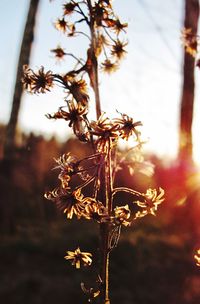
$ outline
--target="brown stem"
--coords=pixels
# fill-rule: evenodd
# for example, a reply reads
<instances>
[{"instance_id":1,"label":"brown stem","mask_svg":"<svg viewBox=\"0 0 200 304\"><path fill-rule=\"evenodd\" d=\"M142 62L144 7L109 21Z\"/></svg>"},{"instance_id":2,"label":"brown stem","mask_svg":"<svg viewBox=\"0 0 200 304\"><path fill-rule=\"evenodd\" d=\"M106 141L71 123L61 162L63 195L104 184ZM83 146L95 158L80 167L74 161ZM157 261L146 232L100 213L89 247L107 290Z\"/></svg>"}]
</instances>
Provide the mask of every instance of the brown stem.
<instances>
[{"instance_id":1,"label":"brown stem","mask_svg":"<svg viewBox=\"0 0 200 304\"><path fill-rule=\"evenodd\" d=\"M92 68L91 66L92 72L91 70L92 78L92 85L94 92L95 96L96 112L97 119L100 117L101 113L101 106L100 99L99 86L98 67L98 61L95 53L96 47L96 40L95 25L92 11L93 11L91 0L87 0L89 10L90 14L90 19L89 26L90 24L91 42L91 52Z\"/></svg>"},{"instance_id":2,"label":"brown stem","mask_svg":"<svg viewBox=\"0 0 200 304\"><path fill-rule=\"evenodd\" d=\"M103 304L110 304L109 295L109 263L110 241L110 231L111 233L110 224L108 223L104 223L102 224L101 225L101 233L103 249L102 270L102 280L103 284L102 293ZM112 187L113 189L112 178L111 157L111 139L109 142L108 152L106 156L105 167L105 188L106 194L105 192L106 200L106 207L108 211L108 214L111 215L112 211Z\"/></svg>"},{"instance_id":3,"label":"brown stem","mask_svg":"<svg viewBox=\"0 0 200 304\"><path fill-rule=\"evenodd\" d=\"M110 304L109 295L109 247L110 227L109 223L100 223L100 236L101 258L101 277L102 281L101 296L101 304ZM98 61L96 55L96 44L95 21L93 15L93 9L91 0L87 0L90 16L89 24L90 28L91 38L90 54L89 55L92 63L91 70L89 74L93 91L94 89L96 108L96 113L97 119L101 116L101 109L99 89L98 68ZM100 177L101 181L101 189L105 193L101 196L105 198L105 206L107 207L109 214L111 214L112 208L112 188L111 181L112 183L111 172L111 167L110 162L111 164L110 145L108 151L105 157L105 162L101 171ZM105 182L105 187L103 186Z\"/></svg>"}]
</instances>

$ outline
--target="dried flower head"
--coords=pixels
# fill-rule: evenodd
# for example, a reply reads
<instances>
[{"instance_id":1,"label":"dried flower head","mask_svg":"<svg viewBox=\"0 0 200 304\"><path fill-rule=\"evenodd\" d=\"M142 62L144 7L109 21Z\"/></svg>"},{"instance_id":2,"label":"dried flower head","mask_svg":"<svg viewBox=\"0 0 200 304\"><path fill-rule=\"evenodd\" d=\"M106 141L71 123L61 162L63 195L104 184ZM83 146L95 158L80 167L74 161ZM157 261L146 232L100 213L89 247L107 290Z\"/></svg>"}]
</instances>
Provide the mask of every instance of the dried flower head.
<instances>
[{"instance_id":1,"label":"dried flower head","mask_svg":"<svg viewBox=\"0 0 200 304\"><path fill-rule=\"evenodd\" d=\"M33 72L27 65L24 65L23 68L23 73L22 82L24 89L28 90L26 91L31 91L31 89L32 79L31 79Z\"/></svg>"},{"instance_id":2,"label":"dried flower head","mask_svg":"<svg viewBox=\"0 0 200 304\"><path fill-rule=\"evenodd\" d=\"M200 250L199 248L194 256L195 261L196 259L196 265L200 267Z\"/></svg>"},{"instance_id":3,"label":"dried flower head","mask_svg":"<svg viewBox=\"0 0 200 304\"><path fill-rule=\"evenodd\" d=\"M118 224L126 226L129 226L130 225L130 221L128 221L130 217L131 213L128 205L124 205L126 206L117 207L114 209L115 217L115 223Z\"/></svg>"},{"instance_id":4,"label":"dried flower head","mask_svg":"<svg viewBox=\"0 0 200 304\"><path fill-rule=\"evenodd\" d=\"M107 210L101 202L97 201L96 200L96 199L89 197L85 197L83 201L86 205L82 215L85 218L89 220L92 219L100 223L102 220L102 218L107 216Z\"/></svg>"},{"instance_id":5,"label":"dried flower head","mask_svg":"<svg viewBox=\"0 0 200 304\"><path fill-rule=\"evenodd\" d=\"M102 26L102 22L107 19L108 19L109 14L108 9L109 8L103 5L105 4L101 1L97 3L95 3L95 6L93 8L93 15L95 23L97 27Z\"/></svg>"},{"instance_id":6,"label":"dried flower head","mask_svg":"<svg viewBox=\"0 0 200 304\"><path fill-rule=\"evenodd\" d=\"M97 297L99 296L100 292L100 290L96 290L95 292L95 289L91 287L92 288L86 288L84 283L82 281L81 286L81 288L83 292L87 295L88 299L89 304L90 303L93 303L93 300Z\"/></svg>"},{"instance_id":7,"label":"dried flower head","mask_svg":"<svg viewBox=\"0 0 200 304\"><path fill-rule=\"evenodd\" d=\"M74 12L74 10L77 5L77 3L72 2L74 1L69 1L71 2L68 2L63 5L64 15L69 15Z\"/></svg>"},{"instance_id":8,"label":"dried flower head","mask_svg":"<svg viewBox=\"0 0 200 304\"><path fill-rule=\"evenodd\" d=\"M74 252L72 251L67 251L67 255L63 258L72 262L70 263L78 269L80 269L81 266L90 266L92 262L92 254L88 252L81 252L80 248L78 247Z\"/></svg>"},{"instance_id":9,"label":"dried flower head","mask_svg":"<svg viewBox=\"0 0 200 304\"><path fill-rule=\"evenodd\" d=\"M123 48L129 43L125 43L121 42L118 38L112 46L111 54L119 60L123 58L125 56L126 50Z\"/></svg>"},{"instance_id":10,"label":"dried flower head","mask_svg":"<svg viewBox=\"0 0 200 304\"><path fill-rule=\"evenodd\" d=\"M82 194L80 189L75 190L71 192L69 188L65 188L59 187L61 188L57 188L52 191L48 192L45 193L45 198L46 198L53 201L59 209L65 213L68 219L72 219L72 218L74 214L76 215L78 219L82 216L82 213L85 207L85 205L83 201L83 194Z\"/></svg>"},{"instance_id":11,"label":"dried flower head","mask_svg":"<svg viewBox=\"0 0 200 304\"><path fill-rule=\"evenodd\" d=\"M64 16L62 19L57 19L57 20L54 25L56 26L54 27L58 30L63 32L64 33L67 31L68 25L65 19L64 20Z\"/></svg>"},{"instance_id":12,"label":"dried flower head","mask_svg":"<svg viewBox=\"0 0 200 304\"><path fill-rule=\"evenodd\" d=\"M101 66L102 70L103 71L110 74L111 73L116 71L119 67L119 66L117 62L113 62L109 59L107 59L103 62L102 62Z\"/></svg>"},{"instance_id":13,"label":"dried flower head","mask_svg":"<svg viewBox=\"0 0 200 304\"><path fill-rule=\"evenodd\" d=\"M73 78L69 78L68 81L71 84L68 87L68 88L70 92L76 100L76 101L84 106L86 106L88 102L87 88L87 84L85 80L83 79L78 79L80 80Z\"/></svg>"},{"instance_id":14,"label":"dried flower head","mask_svg":"<svg viewBox=\"0 0 200 304\"><path fill-rule=\"evenodd\" d=\"M57 48L51 50L52 53L54 53L56 59L61 60L63 59L66 54L64 50L64 49L59 46L57 46Z\"/></svg>"},{"instance_id":15,"label":"dried flower head","mask_svg":"<svg viewBox=\"0 0 200 304\"><path fill-rule=\"evenodd\" d=\"M197 36L192 33L192 29L190 28L185 28L182 30L182 34L181 38L185 47L186 52L195 57L197 53L197 49L198 43Z\"/></svg>"},{"instance_id":16,"label":"dried flower head","mask_svg":"<svg viewBox=\"0 0 200 304\"><path fill-rule=\"evenodd\" d=\"M136 202L138 206L144 209L143 211L138 211L136 214L135 218L139 218L144 216L148 214L156 215L155 212L157 211L158 205L160 205L164 200L163 195L164 197L164 190L161 188L159 188L159 195L156 189L148 189L146 192L146 194L142 194L144 201L138 201Z\"/></svg>"},{"instance_id":17,"label":"dried flower head","mask_svg":"<svg viewBox=\"0 0 200 304\"><path fill-rule=\"evenodd\" d=\"M119 128L118 124L116 124L106 117L104 117L104 112L99 118L97 121L92 121L90 125L92 129L92 134L97 136L98 138L96 142L97 146L97 150L100 152L107 152L108 149L111 142L114 140L118 139L119 135L119 131L118 133Z\"/></svg>"},{"instance_id":18,"label":"dried flower head","mask_svg":"<svg viewBox=\"0 0 200 304\"><path fill-rule=\"evenodd\" d=\"M69 127L72 127L74 134L79 137L81 135L85 137L85 140L87 140L88 135L85 120L84 115L86 115L88 110L88 109L79 103L77 103L73 101L67 101L68 103L68 112L64 110L63 111L63 107L60 108L58 112L54 113L53 115L49 114L47 114L47 117L50 119L63 119L67 121L69 121Z\"/></svg>"},{"instance_id":19,"label":"dried flower head","mask_svg":"<svg viewBox=\"0 0 200 304\"><path fill-rule=\"evenodd\" d=\"M121 31L125 31L125 27L126 29L128 25L127 23L121 23L121 21L117 18L114 23L113 28L113 29L117 35L119 35Z\"/></svg>"},{"instance_id":20,"label":"dried flower head","mask_svg":"<svg viewBox=\"0 0 200 304\"><path fill-rule=\"evenodd\" d=\"M117 119L114 121L120 125L120 135L122 139L128 140L131 135L132 137L133 133L138 141L139 140L140 132L135 128L142 125L141 121L134 122L132 118L125 114L119 113L121 114L121 118Z\"/></svg>"},{"instance_id":21,"label":"dried flower head","mask_svg":"<svg viewBox=\"0 0 200 304\"><path fill-rule=\"evenodd\" d=\"M76 33L76 28L74 23L70 23L69 25L68 23L68 28L69 32L68 33L68 37L74 37Z\"/></svg>"},{"instance_id":22,"label":"dried flower head","mask_svg":"<svg viewBox=\"0 0 200 304\"><path fill-rule=\"evenodd\" d=\"M78 164L77 159L73 156L70 155L70 153L65 153L67 154L63 154L62 156L55 160L58 165L53 169L55 169L59 168L61 171L58 177L61 181L62 188L68 188L68 185L72 175L77 173L80 168L80 167Z\"/></svg>"},{"instance_id":23,"label":"dried flower head","mask_svg":"<svg viewBox=\"0 0 200 304\"><path fill-rule=\"evenodd\" d=\"M45 93L48 91L50 91L50 89L53 85L53 75L51 71L44 72L44 67L42 66L36 74L32 69L31 69L26 66L24 66L24 75L22 80L24 87L30 91L32 93Z\"/></svg>"}]
</instances>

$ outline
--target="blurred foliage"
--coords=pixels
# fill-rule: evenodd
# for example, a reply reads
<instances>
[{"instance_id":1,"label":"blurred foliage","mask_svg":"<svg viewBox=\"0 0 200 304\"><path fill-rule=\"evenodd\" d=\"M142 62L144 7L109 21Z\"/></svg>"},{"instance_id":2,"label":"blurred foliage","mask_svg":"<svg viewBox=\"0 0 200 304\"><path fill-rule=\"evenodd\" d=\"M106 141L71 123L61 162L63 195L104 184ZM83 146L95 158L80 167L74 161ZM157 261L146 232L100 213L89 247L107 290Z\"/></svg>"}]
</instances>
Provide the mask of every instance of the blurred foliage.
<instances>
[{"instance_id":1,"label":"blurred foliage","mask_svg":"<svg viewBox=\"0 0 200 304\"><path fill-rule=\"evenodd\" d=\"M66 250L75 248L79 245L85 251L95 252L98 245L98 235L97 226L86 221L68 221L59 212L52 203L44 199L43 195L45 191L54 187L57 174L56 170L49 171L55 164L53 159L65 152L70 151L78 157L83 157L89 153L88 145L81 144L72 137L64 144L59 143L54 137L46 141L42 136L18 134L15 159L11 164L3 162L2 148L4 135L4 126L0 126L0 187L0 262L0 303L12 304L25 303L36 304L71 303L76 304L87 303L79 287L83 276L87 287L94 281L95 269L91 272L86 269L75 271L71 265L64 260ZM118 175L117 183L133 186L138 185L140 191L150 186L155 187L160 186L166 190L166 200L159 209L157 217L149 216L140 220L132 227L123 232L119 245L112 253L111 266L111 285L112 303L132 304L156 304L162 302L162 304L197 304L200 300L200 270L195 264L193 256L200 243L200 202L199 175L195 168L186 169L179 165L178 161L167 166L154 156L146 156L155 166L155 173L153 177L137 174L130 178L128 168L123 168ZM8 168L12 173L8 181L4 173ZM121 200L120 196L116 199Z\"/></svg>"}]
</instances>

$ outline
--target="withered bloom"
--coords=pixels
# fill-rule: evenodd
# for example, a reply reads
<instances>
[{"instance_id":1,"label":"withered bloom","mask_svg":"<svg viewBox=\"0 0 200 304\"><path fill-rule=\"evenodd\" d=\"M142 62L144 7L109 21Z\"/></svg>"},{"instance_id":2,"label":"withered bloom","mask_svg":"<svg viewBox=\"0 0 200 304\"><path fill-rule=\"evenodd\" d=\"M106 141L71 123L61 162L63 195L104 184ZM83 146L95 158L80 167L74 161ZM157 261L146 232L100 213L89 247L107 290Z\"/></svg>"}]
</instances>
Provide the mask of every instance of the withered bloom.
<instances>
[{"instance_id":1,"label":"withered bloom","mask_svg":"<svg viewBox=\"0 0 200 304\"><path fill-rule=\"evenodd\" d=\"M186 52L195 57L197 53L197 48L198 44L197 37L192 33L192 29L190 28L186 29L185 27L182 31L182 35L181 38L185 47Z\"/></svg>"},{"instance_id":2,"label":"withered bloom","mask_svg":"<svg viewBox=\"0 0 200 304\"><path fill-rule=\"evenodd\" d=\"M31 78L33 73L32 69L31 69L26 65L24 65L23 68L23 74L22 81L24 89L26 89L26 90L31 92L31 88L32 80Z\"/></svg>"},{"instance_id":3,"label":"withered bloom","mask_svg":"<svg viewBox=\"0 0 200 304\"><path fill-rule=\"evenodd\" d=\"M66 3L63 5L64 15L71 15L69 14L73 13L74 10L77 5L77 4L71 1L67 3Z\"/></svg>"},{"instance_id":4,"label":"withered bloom","mask_svg":"<svg viewBox=\"0 0 200 304\"><path fill-rule=\"evenodd\" d=\"M56 26L54 27L58 30L63 32L64 33L67 31L68 25L64 18L60 19L57 19L57 20L54 25Z\"/></svg>"},{"instance_id":5,"label":"withered bloom","mask_svg":"<svg viewBox=\"0 0 200 304\"><path fill-rule=\"evenodd\" d=\"M98 2L100 3L95 3L95 6L93 8L93 13L95 22L97 27L102 25L103 20L104 20L108 19L109 13L107 10L107 6L106 8L103 4L103 2Z\"/></svg>"},{"instance_id":6,"label":"withered bloom","mask_svg":"<svg viewBox=\"0 0 200 304\"><path fill-rule=\"evenodd\" d=\"M64 50L64 49L59 46L56 48L51 50L52 53L54 53L56 59L60 60L63 59L63 58L66 54Z\"/></svg>"},{"instance_id":7,"label":"withered bloom","mask_svg":"<svg viewBox=\"0 0 200 304\"><path fill-rule=\"evenodd\" d=\"M114 46L113 44L112 47L111 54L116 57L116 58L120 60L121 59L123 58L126 52L127 51L123 48L128 44L126 43L122 43L118 38L115 42Z\"/></svg>"},{"instance_id":8,"label":"withered bloom","mask_svg":"<svg viewBox=\"0 0 200 304\"><path fill-rule=\"evenodd\" d=\"M118 124L113 123L111 120L106 117L105 119L104 117L104 113L99 117L98 121L92 121L90 125L92 129L92 134L97 136L98 138L96 142L97 146L97 150L100 152L105 152L105 154L108 150L110 142L111 139L112 141L118 139L119 135L119 128Z\"/></svg>"},{"instance_id":9,"label":"withered bloom","mask_svg":"<svg viewBox=\"0 0 200 304\"><path fill-rule=\"evenodd\" d=\"M45 198L51 200L55 203L58 208L66 214L67 219L72 219L73 215L76 215L79 220L85 207L85 205L83 202L83 194L82 194L80 189L74 190L76 191L71 192L69 188L68 189L60 187L53 190L45 193Z\"/></svg>"},{"instance_id":10,"label":"withered bloom","mask_svg":"<svg viewBox=\"0 0 200 304\"><path fill-rule=\"evenodd\" d=\"M119 67L119 65L115 62L111 62L111 60L110 59L106 59L101 65L102 70L105 72L110 74L111 73L116 71Z\"/></svg>"},{"instance_id":11,"label":"withered bloom","mask_svg":"<svg viewBox=\"0 0 200 304\"><path fill-rule=\"evenodd\" d=\"M78 269L80 269L81 266L90 266L92 262L92 254L88 252L81 252L80 248L78 247L74 252L72 251L67 251L67 255L63 258L72 262L70 263Z\"/></svg>"},{"instance_id":12,"label":"withered bloom","mask_svg":"<svg viewBox=\"0 0 200 304\"><path fill-rule=\"evenodd\" d=\"M62 156L55 160L58 165L54 168L57 169L58 167L61 171L58 177L61 181L62 186L63 188L67 188L72 175L78 173L76 172L80 169L78 164L77 163L77 159L74 157L69 154L71 153L65 153L67 154L63 154Z\"/></svg>"},{"instance_id":13,"label":"withered bloom","mask_svg":"<svg viewBox=\"0 0 200 304\"><path fill-rule=\"evenodd\" d=\"M103 204L101 202L97 201L93 198L89 197L87 197L82 201L86 204L82 216L85 218L89 220L92 219L100 223L103 217L107 216L107 211Z\"/></svg>"},{"instance_id":14,"label":"withered bloom","mask_svg":"<svg viewBox=\"0 0 200 304\"><path fill-rule=\"evenodd\" d=\"M81 105L86 106L88 102L87 85L86 81L83 79L79 79L79 80L72 77L68 79L69 84L68 88L70 92L76 100L77 102L83 104Z\"/></svg>"},{"instance_id":15,"label":"withered bloom","mask_svg":"<svg viewBox=\"0 0 200 304\"><path fill-rule=\"evenodd\" d=\"M99 3L104 6L106 5L107 6L110 8L112 7L112 3L111 5L112 0L99 0Z\"/></svg>"},{"instance_id":16,"label":"withered bloom","mask_svg":"<svg viewBox=\"0 0 200 304\"><path fill-rule=\"evenodd\" d=\"M138 211L136 214L135 218L139 218L144 216L148 214L156 215L155 212L157 211L158 205L160 205L164 200L163 195L164 197L164 190L161 188L159 188L160 193L158 194L157 190L155 189L148 189L146 192L146 194L142 194L144 198L144 201L137 201L136 204L144 209L143 211Z\"/></svg>"},{"instance_id":17,"label":"withered bloom","mask_svg":"<svg viewBox=\"0 0 200 304\"><path fill-rule=\"evenodd\" d=\"M113 24L113 29L118 36L121 31L126 31L123 29L127 28L128 24L126 23L121 23L119 19L117 18L115 21L114 26Z\"/></svg>"},{"instance_id":18,"label":"withered bloom","mask_svg":"<svg viewBox=\"0 0 200 304\"><path fill-rule=\"evenodd\" d=\"M47 117L51 119L53 118L56 119L63 119L67 121L69 121L69 127L72 127L74 134L78 136L82 134L83 135L84 133L86 137L87 136L87 132L86 127L84 115L87 114L87 108L83 106L79 103L75 103L74 101L68 101L68 107L69 111L68 112L64 110L63 111L63 107L60 108L58 112L54 113L53 115L49 114L47 114Z\"/></svg>"},{"instance_id":19,"label":"withered bloom","mask_svg":"<svg viewBox=\"0 0 200 304\"><path fill-rule=\"evenodd\" d=\"M99 296L100 292L100 290L96 290L95 292L95 289L91 287L92 288L86 288L84 283L82 281L81 286L81 288L84 293L88 296L88 302L93 303L93 300L97 297Z\"/></svg>"},{"instance_id":20,"label":"withered bloom","mask_svg":"<svg viewBox=\"0 0 200 304\"><path fill-rule=\"evenodd\" d=\"M124 205L126 206L117 207L114 209L115 217L115 223L120 225L129 226L130 226L130 220L129 222L130 215L131 213L128 205Z\"/></svg>"},{"instance_id":21,"label":"withered bloom","mask_svg":"<svg viewBox=\"0 0 200 304\"><path fill-rule=\"evenodd\" d=\"M50 91L50 89L53 85L53 75L51 71L44 72L44 67L42 66L36 74L32 69L31 69L26 66L24 68L24 75L22 81L24 85L24 87L28 89L30 92L35 93L45 93L48 91Z\"/></svg>"},{"instance_id":22,"label":"withered bloom","mask_svg":"<svg viewBox=\"0 0 200 304\"><path fill-rule=\"evenodd\" d=\"M71 37L75 36L76 30L75 24L73 23L69 24L68 23L68 27L69 33L68 31L68 36Z\"/></svg>"},{"instance_id":23,"label":"withered bloom","mask_svg":"<svg viewBox=\"0 0 200 304\"><path fill-rule=\"evenodd\" d=\"M85 107L87 106L89 97L87 93L87 84L85 80L81 78L82 79L78 79L74 76L73 71L69 73L68 73L63 76L62 77L63 84L66 89L71 93L73 97L76 101L78 103Z\"/></svg>"},{"instance_id":24,"label":"withered bloom","mask_svg":"<svg viewBox=\"0 0 200 304\"><path fill-rule=\"evenodd\" d=\"M135 128L142 125L141 121L134 122L133 120L134 119L130 117L126 114L122 114L121 112L121 118L114 119L116 120L114 121L120 125L120 135L122 139L128 140L131 135L132 137L133 133L138 141L140 134L140 132Z\"/></svg>"},{"instance_id":25,"label":"withered bloom","mask_svg":"<svg viewBox=\"0 0 200 304\"><path fill-rule=\"evenodd\" d=\"M196 254L194 256L195 261L196 259L196 265L200 267L200 249L198 249Z\"/></svg>"}]
</instances>

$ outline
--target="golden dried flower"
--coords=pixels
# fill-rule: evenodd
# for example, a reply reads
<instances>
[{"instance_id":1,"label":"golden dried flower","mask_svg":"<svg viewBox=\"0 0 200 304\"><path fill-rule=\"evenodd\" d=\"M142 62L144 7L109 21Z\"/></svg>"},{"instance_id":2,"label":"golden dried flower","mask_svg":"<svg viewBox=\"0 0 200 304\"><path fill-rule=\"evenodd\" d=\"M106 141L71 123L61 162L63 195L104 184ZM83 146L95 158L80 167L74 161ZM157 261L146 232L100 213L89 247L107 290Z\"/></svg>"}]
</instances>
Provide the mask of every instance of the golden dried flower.
<instances>
[{"instance_id":1,"label":"golden dried flower","mask_svg":"<svg viewBox=\"0 0 200 304\"><path fill-rule=\"evenodd\" d=\"M78 80L74 78L70 80L69 79L70 84L69 88L70 92L78 102L83 103L83 99L88 99L87 90L87 84L85 80L84 79L80 79Z\"/></svg>"},{"instance_id":2,"label":"golden dried flower","mask_svg":"<svg viewBox=\"0 0 200 304\"><path fill-rule=\"evenodd\" d=\"M71 0L70 2L66 3L63 5L64 15L71 15L69 14L73 13L74 10L77 5L77 4L72 2Z\"/></svg>"},{"instance_id":3,"label":"golden dried flower","mask_svg":"<svg viewBox=\"0 0 200 304\"><path fill-rule=\"evenodd\" d=\"M122 43L118 38L115 42L114 46L113 44L112 47L111 54L116 57L116 58L120 60L121 59L123 58L126 52L127 51L123 48L128 44L126 43Z\"/></svg>"},{"instance_id":4,"label":"golden dried flower","mask_svg":"<svg viewBox=\"0 0 200 304\"><path fill-rule=\"evenodd\" d=\"M33 93L45 93L48 91L50 91L50 89L53 85L53 75L51 71L44 72L44 67L42 66L36 74L32 69L31 69L26 66L24 66L24 75L22 80L24 87Z\"/></svg>"},{"instance_id":5,"label":"golden dried flower","mask_svg":"<svg viewBox=\"0 0 200 304\"><path fill-rule=\"evenodd\" d=\"M79 103L75 103L74 101L68 101L68 107L69 111L68 112L64 110L63 111L63 107L60 108L58 112L54 113L53 115L49 114L47 114L47 118L54 119L63 119L67 121L69 121L69 127L72 127L74 134L77 136L85 135L87 140L88 133L87 135L87 131L86 126L84 115L86 115L88 110L88 109Z\"/></svg>"},{"instance_id":6,"label":"golden dried flower","mask_svg":"<svg viewBox=\"0 0 200 304\"><path fill-rule=\"evenodd\" d=\"M110 119L104 117L104 113L99 117L98 121L92 121L90 125L92 129L91 133L99 138L97 140L96 142L97 146L97 150L100 152L105 152L105 154L108 150L110 143L111 142L119 138L119 128L118 124L113 123Z\"/></svg>"},{"instance_id":7,"label":"golden dried flower","mask_svg":"<svg viewBox=\"0 0 200 304\"><path fill-rule=\"evenodd\" d=\"M59 46L55 49L52 49L51 52L55 54L55 58L59 60L63 59L63 58L66 54L64 50L64 49Z\"/></svg>"},{"instance_id":8,"label":"golden dried flower","mask_svg":"<svg viewBox=\"0 0 200 304\"><path fill-rule=\"evenodd\" d=\"M126 23L121 23L119 19L117 18L115 21L113 28L113 29L118 36L121 31L126 31L123 29L127 28L128 24Z\"/></svg>"},{"instance_id":9,"label":"golden dried flower","mask_svg":"<svg viewBox=\"0 0 200 304\"><path fill-rule=\"evenodd\" d=\"M111 73L116 71L119 67L118 63L114 62L110 62L112 61L110 59L106 59L101 65L102 70L105 72L110 74Z\"/></svg>"},{"instance_id":10,"label":"golden dried flower","mask_svg":"<svg viewBox=\"0 0 200 304\"><path fill-rule=\"evenodd\" d=\"M27 91L31 91L32 78L31 80L31 78L33 73L32 69L31 69L26 65L24 65L23 68L23 74L22 81L24 89L29 90Z\"/></svg>"},{"instance_id":11,"label":"golden dried flower","mask_svg":"<svg viewBox=\"0 0 200 304\"><path fill-rule=\"evenodd\" d=\"M58 165L53 169L55 169L59 168L61 171L58 177L61 180L62 188L67 188L72 175L77 173L79 169L80 169L78 164L77 163L77 159L73 156L70 155L70 153L65 153L67 154L63 154L62 156L55 160Z\"/></svg>"},{"instance_id":12,"label":"golden dried flower","mask_svg":"<svg viewBox=\"0 0 200 304\"><path fill-rule=\"evenodd\" d=\"M138 141L140 134L140 132L135 128L142 125L141 121L134 122L132 118L125 114L122 114L121 112L121 118L117 119L115 119L115 122L120 125L120 135L122 139L128 140L131 135L132 137L133 133Z\"/></svg>"},{"instance_id":13,"label":"golden dried flower","mask_svg":"<svg viewBox=\"0 0 200 304\"><path fill-rule=\"evenodd\" d=\"M200 250L199 248L194 256L195 261L196 259L196 265L200 267Z\"/></svg>"},{"instance_id":14,"label":"golden dried flower","mask_svg":"<svg viewBox=\"0 0 200 304\"><path fill-rule=\"evenodd\" d=\"M181 38L185 47L186 52L194 57L196 56L197 52L198 41L197 40L197 36L192 33L192 29L190 28L185 28L182 30L182 34Z\"/></svg>"},{"instance_id":15,"label":"golden dried flower","mask_svg":"<svg viewBox=\"0 0 200 304\"><path fill-rule=\"evenodd\" d=\"M64 75L65 76L59 77L63 79L62 80L64 87L70 92L77 103L83 105L81 106L85 107L87 106L89 97L87 93L87 84L85 80L81 78L82 79L76 79L74 75L73 74L73 70L72 72Z\"/></svg>"},{"instance_id":16,"label":"golden dried flower","mask_svg":"<svg viewBox=\"0 0 200 304\"><path fill-rule=\"evenodd\" d=\"M82 216L82 213L85 207L85 205L83 201L83 194L82 194L80 189L74 190L72 193L69 188L65 188L59 187L61 188L57 188L52 191L48 192L45 193L45 198L46 198L53 201L59 209L65 213L68 219L72 219L72 218L74 214L76 215L78 219Z\"/></svg>"},{"instance_id":17,"label":"golden dried flower","mask_svg":"<svg viewBox=\"0 0 200 304\"><path fill-rule=\"evenodd\" d=\"M103 4L103 2L98 2L100 3L95 3L95 6L93 8L93 14L95 22L97 27L100 26L102 26L102 23L104 19L108 19L109 13L107 10L107 6L106 8Z\"/></svg>"},{"instance_id":18,"label":"golden dried flower","mask_svg":"<svg viewBox=\"0 0 200 304\"><path fill-rule=\"evenodd\" d=\"M92 288L86 288L84 283L82 282L81 284L81 288L84 293L88 296L88 302L92 303L94 299L98 296L99 296L100 292L100 290L96 290L95 292L95 289L91 287Z\"/></svg>"},{"instance_id":19,"label":"golden dried flower","mask_svg":"<svg viewBox=\"0 0 200 304\"><path fill-rule=\"evenodd\" d=\"M111 4L112 0L99 0L99 2L102 6L106 6L105 5L111 8L112 6L112 2Z\"/></svg>"},{"instance_id":20,"label":"golden dried flower","mask_svg":"<svg viewBox=\"0 0 200 304\"><path fill-rule=\"evenodd\" d=\"M67 31L68 25L64 18L60 19L57 19L57 20L54 25L56 26L54 27L58 30L63 32L64 33Z\"/></svg>"},{"instance_id":21,"label":"golden dried flower","mask_svg":"<svg viewBox=\"0 0 200 304\"><path fill-rule=\"evenodd\" d=\"M107 211L103 204L95 199L90 197L85 197L83 201L86 205L85 204L85 209L83 212L82 216L87 219L89 220L92 219L100 223L103 217L107 216Z\"/></svg>"},{"instance_id":22,"label":"golden dried flower","mask_svg":"<svg viewBox=\"0 0 200 304\"><path fill-rule=\"evenodd\" d=\"M72 262L70 263L78 269L80 269L81 266L90 266L92 262L92 254L88 252L81 252L80 248L78 247L74 252L72 251L67 251L67 255L63 258Z\"/></svg>"},{"instance_id":23,"label":"golden dried flower","mask_svg":"<svg viewBox=\"0 0 200 304\"><path fill-rule=\"evenodd\" d=\"M124 205L126 206L117 207L114 209L115 217L115 223L118 224L126 226L129 226L130 225L130 221L127 220L130 218L131 213L128 205Z\"/></svg>"},{"instance_id":24,"label":"golden dried flower","mask_svg":"<svg viewBox=\"0 0 200 304\"><path fill-rule=\"evenodd\" d=\"M156 215L155 212L157 211L158 205L160 205L164 200L163 195L164 197L164 190L161 188L159 188L159 195L156 189L148 189L146 192L146 194L142 194L144 201L138 201L136 202L138 206L144 209L143 211L138 211L136 214L135 218L139 218L144 216L148 214Z\"/></svg>"},{"instance_id":25,"label":"golden dried flower","mask_svg":"<svg viewBox=\"0 0 200 304\"><path fill-rule=\"evenodd\" d=\"M75 36L76 30L75 24L73 23L69 24L68 23L68 27L69 33L68 31L68 36L71 37Z\"/></svg>"}]
</instances>

